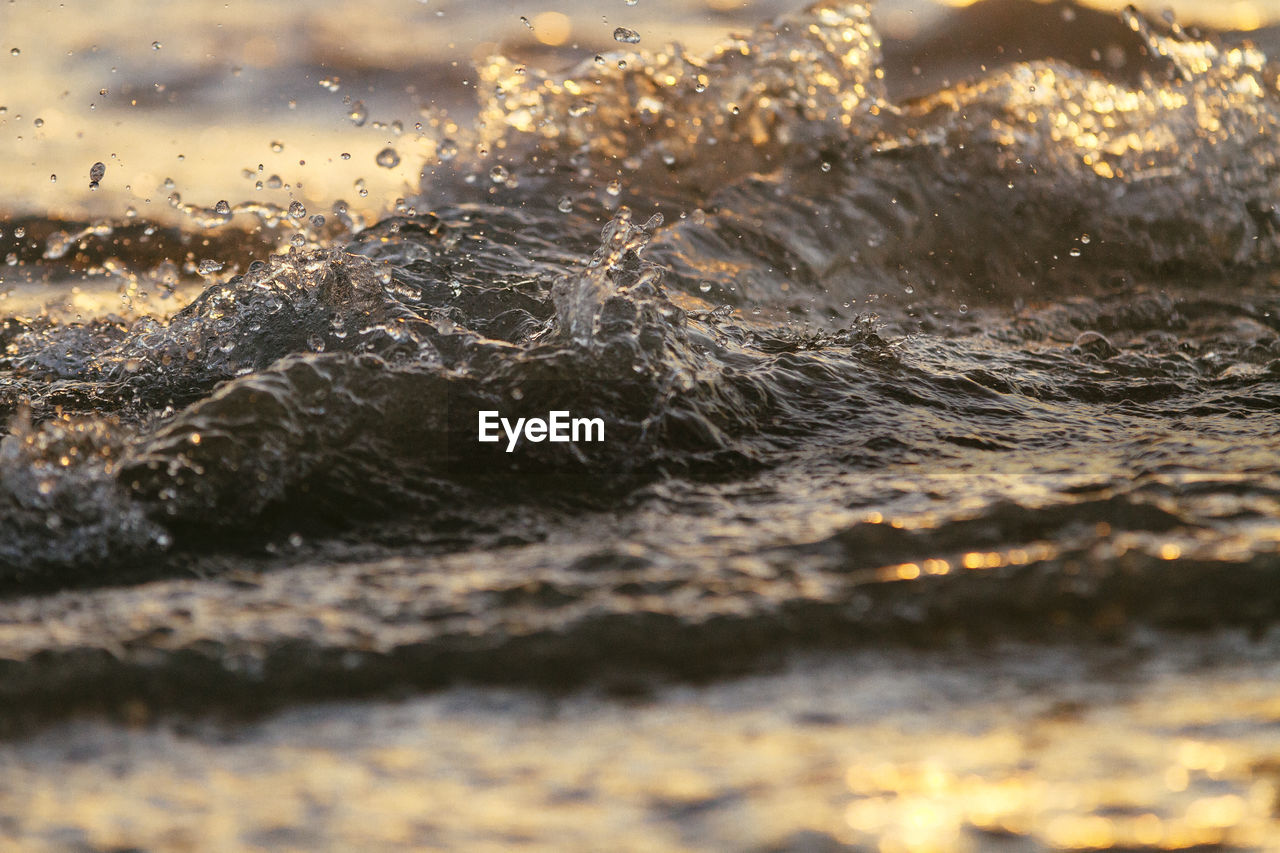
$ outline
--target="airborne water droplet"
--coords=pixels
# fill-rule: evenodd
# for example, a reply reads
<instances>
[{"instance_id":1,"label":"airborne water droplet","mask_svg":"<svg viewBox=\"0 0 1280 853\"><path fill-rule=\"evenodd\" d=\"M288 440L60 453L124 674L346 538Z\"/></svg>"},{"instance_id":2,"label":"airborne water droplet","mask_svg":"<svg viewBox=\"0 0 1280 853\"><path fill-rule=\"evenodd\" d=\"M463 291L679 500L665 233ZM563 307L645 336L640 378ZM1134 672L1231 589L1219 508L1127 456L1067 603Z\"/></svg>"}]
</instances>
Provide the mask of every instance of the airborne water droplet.
<instances>
[{"instance_id":1,"label":"airborne water droplet","mask_svg":"<svg viewBox=\"0 0 1280 853\"><path fill-rule=\"evenodd\" d=\"M158 41L153 41L151 45L152 49L157 51L161 49L163 45Z\"/></svg>"},{"instance_id":2,"label":"airborne water droplet","mask_svg":"<svg viewBox=\"0 0 1280 853\"><path fill-rule=\"evenodd\" d=\"M368 117L368 113L366 108L362 101L357 101L351 106L348 117L355 126L360 127L366 123Z\"/></svg>"},{"instance_id":3,"label":"airborne water droplet","mask_svg":"<svg viewBox=\"0 0 1280 853\"><path fill-rule=\"evenodd\" d=\"M490 171L490 177L493 182L497 184L505 184L508 180L510 176L507 170L502 165L496 165Z\"/></svg>"},{"instance_id":4,"label":"airborne water droplet","mask_svg":"<svg viewBox=\"0 0 1280 853\"><path fill-rule=\"evenodd\" d=\"M201 275L210 275L223 269L224 264L218 261L209 259L203 259L198 263L197 272Z\"/></svg>"},{"instance_id":5,"label":"airborne water droplet","mask_svg":"<svg viewBox=\"0 0 1280 853\"><path fill-rule=\"evenodd\" d=\"M703 293L708 293L712 288L712 282L705 280L699 282L699 290Z\"/></svg>"},{"instance_id":6,"label":"airborne water droplet","mask_svg":"<svg viewBox=\"0 0 1280 853\"><path fill-rule=\"evenodd\" d=\"M639 43L641 39L639 33L632 29L624 27L617 27L613 34L614 40L621 43L632 44Z\"/></svg>"},{"instance_id":7,"label":"airborne water droplet","mask_svg":"<svg viewBox=\"0 0 1280 853\"><path fill-rule=\"evenodd\" d=\"M400 157L395 149L388 147L383 149L376 155L375 162L381 167L390 169L396 167L400 162Z\"/></svg>"},{"instance_id":8,"label":"airborne water droplet","mask_svg":"<svg viewBox=\"0 0 1280 853\"><path fill-rule=\"evenodd\" d=\"M16 48L12 48L10 52L11 56L19 56L21 52L20 49L15 47Z\"/></svg>"},{"instance_id":9,"label":"airborne water droplet","mask_svg":"<svg viewBox=\"0 0 1280 853\"><path fill-rule=\"evenodd\" d=\"M437 151L437 156L442 162L446 162L455 158L459 152L459 148L457 142L451 138L446 137L440 141Z\"/></svg>"},{"instance_id":10,"label":"airborne water droplet","mask_svg":"<svg viewBox=\"0 0 1280 853\"><path fill-rule=\"evenodd\" d=\"M270 147L273 152L278 153L282 151L284 146L281 142L277 141L273 141L270 143Z\"/></svg>"},{"instance_id":11,"label":"airborne water droplet","mask_svg":"<svg viewBox=\"0 0 1280 853\"><path fill-rule=\"evenodd\" d=\"M607 193L612 196L618 196L621 191L621 185L619 181L615 180L609 183L606 188Z\"/></svg>"},{"instance_id":12,"label":"airborne water droplet","mask_svg":"<svg viewBox=\"0 0 1280 853\"><path fill-rule=\"evenodd\" d=\"M217 214L223 216L231 215L231 209L227 200L221 200L216 203L214 210Z\"/></svg>"},{"instance_id":13,"label":"airborne water droplet","mask_svg":"<svg viewBox=\"0 0 1280 853\"><path fill-rule=\"evenodd\" d=\"M289 206L288 210L289 216L296 219L300 219L306 216L306 209L304 205L297 201L293 201Z\"/></svg>"},{"instance_id":14,"label":"airborne water droplet","mask_svg":"<svg viewBox=\"0 0 1280 853\"><path fill-rule=\"evenodd\" d=\"M37 117L33 123L36 128L42 128L44 125L44 119Z\"/></svg>"},{"instance_id":15,"label":"airborne water droplet","mask_svg":"<svg viewBox=\"0 0 1280 853\"><path fill-rule=\"evenodd\" d=\"M91 167L89 174L91 185L100 182L103 178L105 174L105 164L101 162L96 162Z\"/></svg>"}]
</instances>

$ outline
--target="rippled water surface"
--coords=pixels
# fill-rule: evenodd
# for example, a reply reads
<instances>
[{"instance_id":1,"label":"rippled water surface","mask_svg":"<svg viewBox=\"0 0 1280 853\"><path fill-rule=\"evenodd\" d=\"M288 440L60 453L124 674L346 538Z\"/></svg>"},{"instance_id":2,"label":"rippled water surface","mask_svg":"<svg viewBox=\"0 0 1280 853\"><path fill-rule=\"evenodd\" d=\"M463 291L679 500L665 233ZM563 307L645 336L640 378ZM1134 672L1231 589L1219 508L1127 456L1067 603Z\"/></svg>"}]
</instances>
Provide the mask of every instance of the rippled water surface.
<instances>
[{"instance_id":1,"label":"rippled water surface","mask_svg":"<svg viewBox=\"0 0 1280 853\"><path fill-rule=\"evenodd\" d=\"M0 836L26 849L395 849L401 847L631 849L1280 849L1275 653L1280 595L1279 91L1267 4L1188 7L1173 15L996 0L956 9L897 3L587 4L549 9L384 0L200 11L119 2L105 13L10 4L0 194L0 337L0 726ZM480 443L480 411L514 419L561 410L605 424L602 443Z\"/></svg>"}]
</instances>

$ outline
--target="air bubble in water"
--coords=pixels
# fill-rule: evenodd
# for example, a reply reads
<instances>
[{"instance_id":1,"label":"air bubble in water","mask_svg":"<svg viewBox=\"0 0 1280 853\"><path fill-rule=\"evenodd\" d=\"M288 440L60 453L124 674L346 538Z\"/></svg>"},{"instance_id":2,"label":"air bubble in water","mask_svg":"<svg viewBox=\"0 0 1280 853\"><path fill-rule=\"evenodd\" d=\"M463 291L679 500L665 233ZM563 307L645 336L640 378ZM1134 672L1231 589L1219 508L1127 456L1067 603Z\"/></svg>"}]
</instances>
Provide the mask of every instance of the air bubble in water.
<instances>
[{"instance_id":1,"label":"air bubble in water","mask_svg":"<svg viewBox=\"0 0 1280 853\"><path fill-rule=\"evenodd\" d=\"M289 216L296 219L300 219L306 216L306 209L304 205L298 201L294 201L289 205L288 212Z\"/></svg>"},{"instance_id":2,"label":"air bubble in water","mask_svg":"<svg viewBox=\"0 0 1280 853\"><path fill-rule=\"evenodd\" d=\"M197 272L201 275L210 275L218 272L223 269L224 263L210 259L203 259L198 263Z\"/></svg>"},{"instance_id":3,"label":"air bubble in water","mask_svg":"<svg viewBox=\"0 0 1280 853\"><path fill-rule=\"evenodd\" d=\"M376 156L375 161L378 166L389 169L394 168L400 164L400 156L394 148L388 147L381 150Z\"/></svg>"},{"instance_id":4,"label":"air bubble in water","mask_svg":"<svg viewBox=\"0 0 1280 853\"><path fill-rule=\"evenodd\" d=\"M573 200L568 196L564 196L559 201L557 205L558 210L563 213L570 213L573 209Z\"/></svg>"},{"instance_id":5,"label":"air bubble in water","mask_svg":"<svg viewBox=\"0 0 1280 853\"><path fill-rule=\"evenodd\" d=\"M360 127L366 123L368 117L368 113L366 108L362 101L356 101L351 107L348 116L350 120L355 126Z\"/></svg>"},{"instance_id":6,"label":"air bubble in water","mask_svg":"<svg viewBox=\"0 0 1280 853\"><path fill-rule=\"evenodd\" d=\"M617 27L613 33L613 37L617 42L629 44L635 44L640 42L641 38L638 32L632 29L624 27Z\"/></svg>"}]
</instances>

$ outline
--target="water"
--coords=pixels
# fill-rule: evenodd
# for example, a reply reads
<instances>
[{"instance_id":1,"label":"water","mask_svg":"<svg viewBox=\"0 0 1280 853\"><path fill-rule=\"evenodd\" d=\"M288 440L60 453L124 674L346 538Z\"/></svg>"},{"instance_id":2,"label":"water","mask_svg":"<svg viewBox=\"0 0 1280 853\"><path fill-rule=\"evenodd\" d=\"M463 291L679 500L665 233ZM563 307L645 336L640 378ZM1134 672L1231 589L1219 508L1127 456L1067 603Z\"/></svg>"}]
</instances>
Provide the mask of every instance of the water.
<instances>
[{"instance_id":1,"label":"water","mask_svg":"<svg viewBox=\"0 0 1280 853\"><path fill-rule=\"evenodd\" d=\"M30 844L108 846L396 844L575 846L822 849L844 844L896 849L1265 846L1279 836L1273 691L1280 514L1277 76L1262 47L1204 36L1163 19L1065 6L978 5L889 44L866 6L831 2L788 12L743 34L664 48L661 28L621 3L590 44L571 47L572 16L515 19L537 44L485 55L465 80L476 106L442 91L410 133L380 86L345 92L355 68L326 68L314 93L341 126L330 151L270 127L240 195L164 180L139 214L94 218L128 166L89 158L97 191L69 215L12 208L0 248L9 258L0 401L10 432L0 444L0 683L7 731L0 832ZM529 419L559 410L603 422L603 442L478 442L479 412ZM168 817L146 806L192 768L230 780L223 800L196 792ZM354 801L397 818L371 822L324 804L344 779L378 795ZM501 792L470 810L412 820L402 801L470 802L487 785ZM145 33L149 62L184 50L180 38ZM1020 47L1009 33L1042 30L1060 21L1059 41ZM255 811L264 786L293 798L282 813ZM387 199L407 167L416 185L382 211L367 196ZM968 48L930 63L940 31ZM984 57L994 28L1003 60ZM201 818L233 814L235 831Z\"/></svg>"}]
</instances>

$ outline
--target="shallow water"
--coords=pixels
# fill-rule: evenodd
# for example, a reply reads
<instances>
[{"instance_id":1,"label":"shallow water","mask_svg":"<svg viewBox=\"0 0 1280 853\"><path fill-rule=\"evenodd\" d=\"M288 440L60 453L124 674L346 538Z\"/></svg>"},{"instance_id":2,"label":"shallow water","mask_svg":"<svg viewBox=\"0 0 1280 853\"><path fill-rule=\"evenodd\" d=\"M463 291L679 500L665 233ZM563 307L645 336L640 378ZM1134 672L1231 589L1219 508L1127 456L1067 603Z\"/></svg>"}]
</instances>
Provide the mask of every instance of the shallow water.
<instances>
[{"instance_id":1,"label":"shallow water","mask_svg":"<svg viewBox=\"0 0 1280 853\"><path fill-rule=\"evenodd\" d=\"M426 51L392 21L455 15L477 26L475 8L386 3L354 34L337 29L344 7L317 10L298 40L257 42L217 12L190 42L157 32L145 63L121 28L137 11L18 54L32 80L93 88L106 45L119 52L118 79L84 127L127 153L89 158L53 112L36 134L6 144L81 158L61 208L15 173L0 253L8 255L0 399L11 433L0 444L0 719L13 737L0 831L36 846L212 847L224 831L233 845L590 843L605 832L626 848L877 845L885 849L1159 847L1264 845L1277 835L1270 683L1280 563L1277 75L1266 54L1272 31L1214 37L1132 11L987 3L953 12L840 3L720 12L691 7L534 14L502 43L459 48L458 28L436 28ZM365 744L376 728L410 739L438 715L472 751L437 759L431 741L406 747L416 781L376 786L379 798L446 796L445 786L510 756L497 728L533 725L524 783L501 771L492 783L521 802L623 752L638 763L659 744L699 743L638 777L630 794L593 774L539 823L504 832L491 810L360 836L338 816L306 835L304 812L248 817L256 784L315 802L314 785L380 773ZM476 440L479 411L517 418L563 410L604 423L603 443L494 445ZM140 806L188 763L212 763L234 790L179 807L237 825L168 823ZM780 786L734 764L759 747L813 783ZM261 134L233 193L220 169L161 152L177 145L233 164ZM446 693L395 710L384 699L463 682L534 691ZM65 793L42 781L66 776L62 738L81 739L91 756ZM1065 733L1026 734L1042 704L1073 703ZM802 695L820 696L821 736L787 710ZM266 125L243 109L256 91L286 102ZM174 742L167 726L212 714L224 720ZM557 760L555 745L583 728L592 735L576 758ZM331 764L322 781L290 756L296 744ZM920 702L908 729L896 730L895 690ZM288 705L361 695L380 701L286 712ZM262 10L255 32L297 24L291 12ZM115 754L130 793L100 794ZM702 793L672 806L665 788L683 779ZM1111 752L1132 747L1132 791ZM47 28L60 12L9 9ZM534 725L544 701L569 721ZM1010 706L983 704L1011 680ZM316 727L344 730L328 748ZM1104 685L1133 679L1122 700Z\"/></svg>"}]
</instances>

